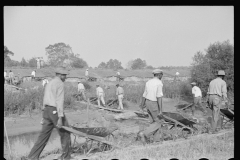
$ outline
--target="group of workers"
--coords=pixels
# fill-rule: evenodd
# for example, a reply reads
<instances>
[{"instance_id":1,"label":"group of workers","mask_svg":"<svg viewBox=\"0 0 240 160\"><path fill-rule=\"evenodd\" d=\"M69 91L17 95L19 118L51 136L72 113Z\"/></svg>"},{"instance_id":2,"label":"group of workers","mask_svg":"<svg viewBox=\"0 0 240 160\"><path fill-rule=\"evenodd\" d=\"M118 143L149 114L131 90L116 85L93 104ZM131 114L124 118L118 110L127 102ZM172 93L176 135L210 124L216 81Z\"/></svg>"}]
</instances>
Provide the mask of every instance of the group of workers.
<instances>
[{"instance_id":1,"label":"group of workers","mask_svg":"<svg viewBox=\"0 0 240 160\"><path fill-rule=\"evenodd\" d=\"M20 79L20 74L18 73L16 77L11 69L10 71L9 69L9 74L8 71L5 70L4 73L4 84L7 83L11 85L15 85L19 83Z\"/></svg>"},{"instance_id":2,"label":"group of workers","mask_svg":"<svg viewBox=\"0 0 240 160\"><path fill-rule=\"evenodd\" d=\"M97 100L98 106L102 105L100 104L102 103L104 107L106 107L105 100L104 101L105 93L102 87L98 84L96 86L96 94L98 99ZM115 86L117 87L116 90L116 94L119 104L119 105L117 109L119 109L123 110L123 105L124 91L122 87L118 84ZM88 101L87 100L85 92L86 91L84 86L82 82L80 81L78 81L78 90L79 96L83 98L84 101Z\"/></svg>"},{"instance_id":3,"label":"group of workers","mask_svg":"<svg viewBox=\"0 0 240 160\"><path fill-rule=\"evenodd\" d=\"M157 134L161 120L157 117L158 115L161 117L163 110L162 111L163 105L162 100L163 94L162 90L163 84L161 80L163 73L159 68L153 71L154 78L150 80L146 83L145 88L140 106L141 112L146 106L150 119L151 125L141 132L139 134L143 143L147 143L149 136L153 135L155 141L159 141L159 134ZM207 97L207 102L209 107L212 111L212 117L211 128L210 133L217 133L221 128L221 126L217 126L219 119L222 102L228 103L227 98L227 91L226 82L223 80L225 76L225 72L223 70L219 70L217 74L217 78L211 81L208 88ZM195 116L195 107L200 106L200 109L206 114L207 112L201 104L202 94L200 88L196 86L196 82L191 83L192 87L192 93L194 98L192 108L192 115Z\"/></svg>"},{"instance_id":4,"label":"group of workers","mask_svg":"<svg viewBox=\"0 0 240 160\"><path fill-rule=\"evenodd\" d=\"M42 130L27 159L38 159L41 153L46 145L49 138L54 127L57 128L59 134L61 138L61 144L63 152L59 159L71 159L71 151L70 147L71 145L70 132L67 131L61 128L63 126L69 126L67 119L64 113L64 109L63 105L64 99L64 82L68 73L64 68L60 68L56 70L56 77L49 82L45 87L43 101L43 109L42 107L43 117ZM161 80L163 75L162 70L156 68L153 72L154 77L150 80L146 82L145 88L140 106L141 112L146 106L151 122L150 126L140 133L141 140L146 143L149 136L153 135L156 140L158 139L157 134L159 127L159 122L163 121L156 116L161 116L163 112L163 91L162 93L163 84ZM212 113L212 133L216 133L217 129L216 125L219 118L219 113L222 100L226 102L227 100L227 95L226 82L223 80L225 75L224 71L220 70L217 75L217 78L211 81L209 85L208 92L208 103L213 112ZM194 106L201 103L201 95L196 83L192 83L193 86L192 91L194 95ZM98 84L96 90L98 98L98 105L100 105L100 99L105 106L104 98L104 93L102 88ZM121 101L124 93L122 88L120 88L118 83L116 93L118 97L119 101ZM79 81L78 88L78 92L84 93L85 89L83 84ZM194 116L195 107L193 110L193 114ZM122 110L122 106L118 108Z\"/></svg>"}]
</instances>

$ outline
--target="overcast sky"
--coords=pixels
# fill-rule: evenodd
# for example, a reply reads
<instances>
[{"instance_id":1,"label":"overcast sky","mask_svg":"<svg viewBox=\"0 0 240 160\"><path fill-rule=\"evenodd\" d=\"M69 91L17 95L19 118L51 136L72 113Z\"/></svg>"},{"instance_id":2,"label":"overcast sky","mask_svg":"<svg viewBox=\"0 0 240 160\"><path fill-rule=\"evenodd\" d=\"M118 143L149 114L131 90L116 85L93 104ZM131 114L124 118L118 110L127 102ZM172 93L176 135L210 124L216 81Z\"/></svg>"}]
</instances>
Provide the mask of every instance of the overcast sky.
<instances>
[{"instance_id":1,"label":"overcast sky","mask_svg":"<svg viewBox=\"0 0 240 160\"><path fill-rule=\"evenodd\" d=\"M198 51L204 51L212 42L229 40L233 44L234 30L234 8L231 6L54 6L15 6L8 7L4 6L4 45L8 47L14 54L12 59L20 61L23 57L27 60L35 56L42 57L46 60L46 54L45 49L48 45L62 42L71 46L74 53L78 53L90 66L96 67L102 62L106 62L110 59L116 59L122 62L122 66L125 67L127 62L133 59L140 58L146 60L147 64L155 67L162 66L187 66L191 64L193 55Z\"/></svg>"}]
</instances>

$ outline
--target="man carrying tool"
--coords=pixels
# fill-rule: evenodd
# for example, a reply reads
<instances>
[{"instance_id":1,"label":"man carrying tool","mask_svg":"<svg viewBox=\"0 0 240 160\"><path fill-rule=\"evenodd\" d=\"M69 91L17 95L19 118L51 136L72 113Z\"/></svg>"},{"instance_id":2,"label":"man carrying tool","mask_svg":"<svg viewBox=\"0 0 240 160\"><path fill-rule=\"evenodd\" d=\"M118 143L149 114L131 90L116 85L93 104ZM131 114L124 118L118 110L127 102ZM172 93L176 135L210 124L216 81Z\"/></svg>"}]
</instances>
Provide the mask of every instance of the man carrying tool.
<instances>
[{"instance_id":1,"label":"man carrying tool","mask_svg":"<svg viewBox=\"0 0 240 160\"><path fill-rule=\"evenodd\" d=\"M205 116L207 113L207 111L203 108L202 103L202 94L201 90L197 85L196 87L196 82L193 82L191 83L192 87L192 91L194 102L193 100L192 111L192 116L195 116L195 110L197 106L200 106L200 110L204 113Z\"/></svg>"},{"instance_id":2,"label":"man carrying tool","mask_svg":"<svg viewBox=\"0 0 240 160\"><path fill-rule=\"evenodd\" d=\"M123 110L123 103L122 103L124 96L124 91L122 87L118 84L115 86L117 86L116 93L117 99L118 97L119 107L116 109L120 109Z\"/></svg>"},{"instance_id":3,"label":"man carrying tool","mask_svg":"<svg viewBox=\"0 0 240 160\"><path fill-rule=\"evenodd\" d=\"M227 87L226 82L222 79L224 79L225 73L223 70L219 70L216 78L210 82L207 94L207 101L209 105L212 110L212 129L211 133L216 133L220 130L218 129L217 128L217 123L219 119L219 115L221 107L222 101L223 100L227 105Z\"/></svg>"},{"instance_id":4,"label":"man carrying tool","mask_svg":"<svg viewBox=\"0 0 240 160\"><path fill-rule=\"evenodd\" d=\"M98 106L100 106L100 99L104 107L107 106L105 104L104 97L105 95L103 90L99 85L99 84L96 85L97 89L96 87L96 92L98 99Z\"/></svg>"},{"instance_id":5,"label":"man carrying tool","mask_svg":"<svg viewBox=\"0 0 240 160\"><path fill-rule=\"evenodd\" d=\"M143 94L141 105L139 106L142 110L143 113L143 108L146 107L148 111L150 118L152 122L150 126L145 129L144 131L139 134L143 143L146 143L148 138L153 134L154 135L154 139L155 141L159 140L158 137L159 139L157 132L161 124L161 121L157 116L162 114L162 103L163 91L162 93L163 84L161 80L163 74L162 70L158 69L154 69L153 72L154 78L148 81L145 86L145 90Z\"/></svg>"},{"instance_id":6,"label":"man carrying tool","mask_svg":"<svg viewBox=\"0 0 240 160\"><path fill-rule=\"evenodd\" d=\"M86 99L85 92L85 88L81 81L79 79L78 84L78 88L79 96L77 97L82 96L84 100L84 101L88 101Z\"/></svg>"},{"instance_id":7,"label":"man carrying tool","mask_svg":"<svg viewBox=\"0 0 240 160\"><path fill-rule=\"evenodd\" d=\"M64 104L64 82L68 73L68 71L63 68L60 68L55 71L56 73L56 77L49 82L46 86L44 93L43 104L43 116L42 131L41 131L37 141L34 145L28 157L29 159L34 160L39 159L39 157L41 153L46 145L51 135L51 133L54 128L55 127L58 131L59 134L61 138L61 144L63 151L62 155L58 158L62 160L67 160L71 159L71 155L70 157L71 152L70 147L71 145L70 132L67 131L61 128L63 126L69 126L65 115L63 106Z\"/></svg>"}]
</instances>

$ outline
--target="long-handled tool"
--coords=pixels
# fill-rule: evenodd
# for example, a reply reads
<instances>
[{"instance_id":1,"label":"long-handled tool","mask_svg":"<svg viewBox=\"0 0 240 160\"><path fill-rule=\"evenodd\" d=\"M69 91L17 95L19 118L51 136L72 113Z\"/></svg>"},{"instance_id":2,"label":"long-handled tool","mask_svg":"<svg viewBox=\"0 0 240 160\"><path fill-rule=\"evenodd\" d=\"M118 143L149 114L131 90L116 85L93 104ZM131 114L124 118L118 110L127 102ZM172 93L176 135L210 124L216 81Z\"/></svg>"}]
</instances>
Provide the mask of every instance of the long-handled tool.
<instances>
[{"instance_id":1,"label":"long-handled tool","mask_svg":"<svg viewBox=\"0 0 240 160\"><path fill-rule=\"evenodd\" d=\"M4 121L4 127L6 135L8 145L9 151L9 159L11 159L11 150L9 141L7 132L6 128L5 119Z\"/></svg>"}]
</instances>

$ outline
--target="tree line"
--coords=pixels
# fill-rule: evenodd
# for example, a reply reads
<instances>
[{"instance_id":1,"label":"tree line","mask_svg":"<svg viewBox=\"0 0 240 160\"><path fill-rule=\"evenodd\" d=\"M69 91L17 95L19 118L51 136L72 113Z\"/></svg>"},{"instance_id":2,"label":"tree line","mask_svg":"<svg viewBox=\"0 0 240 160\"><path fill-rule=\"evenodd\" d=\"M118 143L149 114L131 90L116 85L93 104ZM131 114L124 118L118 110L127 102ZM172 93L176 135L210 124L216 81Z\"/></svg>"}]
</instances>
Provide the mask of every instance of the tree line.
<instances>
[{"instance_id":1,"label":"tree line","mask_svg":"<svg viewBox=\"0 0 240 160\"><path fill-rule=\"evenodd\" d=\"M196 82L202 90L204 95L206 94L209 82L214 78L218 70L224 70L226 73L225 79L227 83L229 92L234 92L234 46L228 40L223 42L216 42L210 45L205 50L206 54L201 51L196 52L192 59L193 60L191 66L162 66L156 67L165 70L171 70L175 69L176 71L181 69L183 70L188 68L191 72L191 80ZM45 64L45 66L50 66L55 67L64 65L71 68L83 68L88 67L87 62L82 59L79 54L73 52L71 47L62 42L47 46L45 49L48 60ZM6 47L8 46L4 46L4 66L10 67L13 66L32 67L36 67L37 63L36 58L32 58L27 61L23 58L20 62L11 60L10 56L15 54ZM146 61L139 58L134 60L130 60L127 64L126 69L134 70L137 69L155 69L151 65L147 65ZM97 68L102 69L112 69L116 70L119 69L123 69L122 65L120 61L116 59L110 59L109 61L100 63Z\"/></svg>"}]
</instances>

